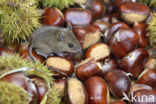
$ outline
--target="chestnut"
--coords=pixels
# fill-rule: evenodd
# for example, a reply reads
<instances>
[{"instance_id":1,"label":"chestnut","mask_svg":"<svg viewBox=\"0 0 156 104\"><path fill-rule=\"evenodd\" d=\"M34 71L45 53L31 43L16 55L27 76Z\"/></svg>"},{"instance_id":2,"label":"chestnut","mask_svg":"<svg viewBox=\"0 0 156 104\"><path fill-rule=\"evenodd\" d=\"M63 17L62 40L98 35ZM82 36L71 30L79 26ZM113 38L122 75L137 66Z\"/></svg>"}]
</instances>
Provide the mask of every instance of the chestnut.
<instances>
[{"instance_id":1,"label":"chestnut","mask_svg":"<svg viewBox=\"0 0 156 104\"><path fill-rule=\"evenodd\" d=\"M128 28L120 28L113 36L110 42L110 48L113 54L116 58L121 58L125 56L130 52L135 49L139 42L139 37L137 33L133 30Z\"/></svg>"},{"instance_id":2,"label":"chestnut","mask_svg":"<svg viewBox=\"0 0 156 104\"><path fill-rule=\"evenodd\" d=\"M55 8L49 8L51 7L47 8L46 7L45 11L42 16L43 17L41 21L42 24L45 25L60 26L62 26L64 23L64 18L63 14L59 9Z\"/></svg>"},{"instance_id":3,"label":"chestnut","mask_svg":"<svg viewBox=\"0 0 156 104\"><path fill-rule=\"evenodd\" d=\"M93 15L89 10L81 8L69 8L71 9L67 9L64 13L65 20L66 24L70 23L71 24L74 26L77 25L79 26L82 25L80 26L84 25L88 25L92 23L93 21Z\"/></svg>"},{"instance_id":4,"label":"chestnut","mask_svg":"<svg viewBox=\"0 0 156 104\"><path fill-rule=\"evenodd\" d=\"M96 61L100 61L104 60L110 56L110 50L108 46L106 44L102 43L97 43L93 45L87 49L86 53L85 58L93 57Z\"/></svg>"},{"instance_id":5,"label":"chestnut","mask_svg":"<svg viewBox=\"0 0 156 104\"><path fill-rule=\"evenodd\" d=\"M147 90L152 90L152 87L149 86L144 84L132 84L130 90L130 94L131 94L138 90L149 89Z\"/></svg>"},{"instance_id":6,"label":"chestnut","mask_svg":"<svg viewBox=\"0 0 156 104\"><path fill-rule=\"evenodd\" d=\"M118 13L113 13L111 16L111 22L112 24L115 23L121 22L120 18L120 14L117 12Z\"/></svg>"},{"instance_id":7,"label":"chestnut","mask_svg":"<svg viewBox=\"0 0 156 104\"><path fill-rule=\"evenodd\" d=\"M29 52L29 44L27 43L21 43L19 46L18 53L19 51L20 56L21 56L26 59L29 59L34 61L38 61L42 63L44 60L44 58L36 53L33 49L32 52L32 54L34 59L31 58Z\"/></svg>"},{"instance_id":8,"label":"chestnut","mask_svg":"<svg viewBox=\"0 0 156 104\"><path fill-rule=\"evenodd\" d=\"M12 50L7 48L0 47L0 55L2 56L6 54L13 54L16 53Z\"/></svg>"},{"instance_id":9,"label":"chestnut","mask_svg":"<svg viewBox=\"0 0 156 104\"><path fill-rule=\"evenodd\" d=\"M29 79L27 81L27 89L28 93L32 95L32 102L31 100L30 104L39 104L41 100L40 98L39 100L39 95L36 87L34 83Z\"/></svg>"},{"instance_id":10,"label":"chestnut","mask_svg":"<svg viewBox=\"0 0 156 104\"><path fill-rule=\"evenodd\" d=\"M139 46L143 48L146 48L148 46L149 42L148 41L148 37L146 36L147 32L146 29L147 31L147 24L141 23L135 23L133 27L134 30L138 33L140 41L139 39Z\"/></svg>"},{"instance_id":11,"label":"chestnut","mask_svg":"<svg viewBox=\"0 0 156 104\"><path fill-rule=\"evenodd\" d=\"M18 52L21 53L22 53L29 50L29 43L27 42L23 42L19 45Z\"/></svg>"},{"instance_id":12,"label":"chestnut","mask_svg":"<svg viewBox=\"0 0 156 104\"><path fill-rule=\"evenodd\" d=\"M104 76L109 72L115 70L117 67L117 63L115 59L107 59L102 63L101 67L102 65L102 69L100 70L102 70L101 75Z\"/></svg>"},{"instance_id":13,"label":"chestnut","mask_svg":"<svg viewBox=\"0 0 156 104\"><path fill-rule=\"evenodd\" d=\"M103 34L106 30L107 29L110 27L110 23L104 21L99 19L98 21L97 19L94 23L94 25L98 26L100 29Z\"/></svg>"},{"instance_id":14,"label":"chestnut","mask_svg":"<svg viewBox=\"0 0 156 104\"><path fill-rule=\"evenodd\" d=\"M38 93L39 101L40 103L48 90L48 87L44 79L41 78L36 76L29 76L29 77L33 82L34 83Z\"/></svg>"},{"instance_id":15,"label":"chestnut","mask_svg":"<svg viewBox=\"0 0 156 104\"><path fill-rule=\"evenodd\" d=\"M105 82L102 78L97 76L95 76L88 78L85 82L85 86L87 90L88 94L89 104L109 104L109 97L110 99L109 92L107 86Z\"/></svg>"},{"instance_id":16,"label":"chestnut","mask_svg":"<svg viewBox=\"0 0 156 104\"><path fill-rule=\"evenodd\" d=\"M111 19L112 18L108 15L105 16L103 16L103 17L99 19L105 22L110 23Z\"/></svg>"},{"instance_id":17,"label":"chestnut","mask_svg":"<svg viewBox=\"0 0 156 104\"><path fill-rule=\"evenodd\" d=\"M145 65L145 69L156 69L156 59L153 58L149 58Z\"/></svg>"},{"instance_id":18,"label":"chestnut","mask_svg":"<svg viewBox=\"0 0 156 104\"><path fill-rule=\"evenodd\" d=\"M145 5L140 3L134 2L126 2L124 3L120 6L120 8L121 18L125 21L130 24L132 24L136 22L143 22L147 19L150 14L150 9Z\"/></svg>"},{"instance_id":19,"label":"chestnut","mask_svg":"<svg viewBox=\"0 0 156 104\"><path fill-rule=\"evenodd\" d=\"M142 90L138 90L134 92L131 96L132 100L131 98L132 101L128 104L155 104L156 102L156 90L152 90L144 89Z\"/></svg>"},{"instance_id":20,"label":"chestnut","mask_svg":"<svg viewBox=\"0 0 156 104\"><path fill-rule=\"evenodd\" d=\"M65 91L65 104L88 104L88 96L85 88L82 82L74 78L70 78L70 80L69 78L66 84Z\"/></svg>"},{"instance_id":21,"label":"chestnut","mask_svg":"<svg viewBox=\"0 0 156 104\"><path fill-rule=\"evenodd\" d=\"M122 70L128 73L131 73L133 78L138 78L141 73L144 69L144 65L147 60L149 55L148 56L148 52L144 49L142 48L139 48L135 49L135 50L131 52L121 60L119 65Z\"/></svg>"},{"instance_id":22,"label":"chestnut","mask_svg":"<svg viewBox=\"0 0 156 104\"><path fill-rule=\"evenodd\" d=\"M122 98L123 97L123 93L126 93L128 95L130 90L131 84L130 78L128 77L126 73L120 70L116 69L117 70L112 70L114 71L109 72L104 76L104 80L105 80L108 86L108 87L113 95L114 96L118 98Z\"/></svg>"},{"instance_id":23,"label":"chestnut","mask_svg":"<svg viewBox=\"0 0 156 104\"><path fill-rule=\"evenodd\" d=\"M16 85L25 89L27 89L27 82L26 78L23 73L17 72L18 73L13 73L5 76L0 80L5 81L6 81L6 82L15 84Z\"/></svg>"},{"instance_id":24,"label":"chestnut","mask_svg":"<svg viewBox=\"0 0 156 104\"><path fill-rule=\"evenodd\" d=\"M58 93L60 97L63 97L64 96L65 86L65 85L67 81L67 79L57 79L59 80L54 80L54 87Z\"/></svg>"},{"instance_id":25,"label":"chestnut","mask_svg":"<svg viewBox=\"0 0 156 104\"><path fill-rule=\"evenodd\" d=\"M113 11L114 7L112 3L106 3L105 6L105 14L110 16Z\"/></svg>"},{"instance_id":26,"label":"chestnut","mask_svg":"<svg viewBox=\"0 0 156 104\"><path fill-rule=\"evenodd\" d=\"M123 101L117 101L112 103L110 104L127 104Z\"/></svg>"},{"instance_id":27,"label":"chestnut","mask_svg":"<svg viewBox=\"0 0 156 104\"><path fill-rule=\"evenodd\" d=\"M103 16L105 10L103 2L100 0L88 0L88 2L86 4L87 9L89 9L93 14L94 18L101 18L99 17Z\"/></svg>"},{"instance_id":28,"label":"chestnut","mask_svg":"<svg viewBox=\"0 0 156 104\"><path fill-rule=\"evenodd\" d=\"M46 59L46 65L48 65L50 70L54 71L54 73L57 74L53 76L57 77L66 77L71 76L71 75L74 71L74 66L71 60L65 59L67 58L57 57L50 57Z\"/></svg>"},{"instance_id":29,"label":"chestnut","mask_svg":"<svg viewBox=\"0 0 156 104\"><path fill-rule=\"evenodd\" d=\"M78 40L83 49L85 49L98 42L99 40L100 42L101 31L100 33L100 28L98 26L94 25L90 25L88 26L79 26L75 27L71 30L73 30L73 32Z\"/></svg>"},{"instance_id":30,"label":"chestnut","mask_svg":"<svg viewBox=\"0 0 156 104\"><path fill-rule=\"evenodd\" d=\"M156 81L156 69L148 69L143 72L142 73L139 77L137 81L137 82L141 84L145 84L150 86L154 89L156 89L156 83L155 85Z\"/></svg>"},{"instance_id":31,"label":"chestnut","mask_svg":"<svg viewBox=\"0 0 156 104\"><path fill-rule=\"evenodd\" d=\"M121 28L128 28L128 25L123 22L116 22L118 23L113 23L110 27L108 31L108 35L107 33L105 37L104 36L104 41L109 44L111 39L115 33L115 32Z\"/></svg>"},{"instance_id":32,"label":"chestnut","mask_svg":"<svg viewBox=\"0 0 156 104\"><path fill-rule=\"evenodd\" d=\"M38 97L38 93L36 88L34 84L31 80L26 78L23 73L19 72L14 72L16 73L11 73L7 75L6 75L0 79L3 81L7 81L5 82L11 83L23 88L27 91L28 91L29 94L31 94L33 99L32 100L30 104L38 104L39 100Z\"/></svg>"},{"instance_id":33,"label":"chestnut","mask_svg":"<svg viewBox=\"0 0 156 104\"><path fill-rule=\"evenodd\" d=\"M117 0L114 2L114 6L117 8L121 8L120 7L124 2L131 1L129 0Z\"/></svg>"},{"instance_id":34,"label":"chestnut","mask_svg":"<svg viewBox=\"0 0 156 104\"><path fill-rule=\"evenodd\" d=\"M88 58L83 61L79 64L78 65L76 69L76 74L77 78L81 80L85 80L90 77L93 76L99 75L101 73L101 69L99 68L101 68L101 64L96 62L94 58L90 57L91 58Z\"/></svg>"}]
</instances>

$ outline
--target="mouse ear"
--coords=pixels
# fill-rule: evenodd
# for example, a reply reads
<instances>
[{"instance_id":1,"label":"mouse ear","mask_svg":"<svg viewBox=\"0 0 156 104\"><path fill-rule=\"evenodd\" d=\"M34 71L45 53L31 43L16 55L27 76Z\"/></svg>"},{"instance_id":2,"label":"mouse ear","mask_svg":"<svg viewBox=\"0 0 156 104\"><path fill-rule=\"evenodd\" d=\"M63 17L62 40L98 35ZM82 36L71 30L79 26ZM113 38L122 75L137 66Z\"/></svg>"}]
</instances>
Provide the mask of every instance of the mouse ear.
<instances>
[{"instance_id":1,"label":"mouse ear","mask_svg":"<svg viewBox=\"0 0 156 104\"><path fill-rule=\"evenodd\" d=\"M69 30L72 30L72 26L70 22L69 24L68 22L67 27Z\"/></svg>"},{"instance_id":2,"label":"mouse ear","mask_svg":"<svg viewBox=\"0 0 156 104\"><path fill-rule=\"evenodd\" d=\"M57 37L59 41L63 41L64 39L64 35L59 32L58 31Z\"/></svg>"}]
</instances>

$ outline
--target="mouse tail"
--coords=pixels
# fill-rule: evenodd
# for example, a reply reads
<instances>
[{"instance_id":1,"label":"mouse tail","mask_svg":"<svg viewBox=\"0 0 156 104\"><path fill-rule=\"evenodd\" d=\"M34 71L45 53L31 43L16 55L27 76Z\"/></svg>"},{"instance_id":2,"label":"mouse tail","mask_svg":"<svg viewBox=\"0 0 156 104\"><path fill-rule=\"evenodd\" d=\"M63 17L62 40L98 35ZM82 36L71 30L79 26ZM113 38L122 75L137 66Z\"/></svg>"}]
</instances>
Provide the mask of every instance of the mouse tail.
<instances>
[{"instance_id":1,"label":"mouse tail","mask_svg":"<svg viewBox=\"0 0 156 104\"><path fill-rule=\"evenodd\" d=\"M36 58L35 58L32 53L33 49L33 47L34 46L30 45L29 50L29 55L31 59L35 62L36 60Z\"/></svg>"}]
</instances>

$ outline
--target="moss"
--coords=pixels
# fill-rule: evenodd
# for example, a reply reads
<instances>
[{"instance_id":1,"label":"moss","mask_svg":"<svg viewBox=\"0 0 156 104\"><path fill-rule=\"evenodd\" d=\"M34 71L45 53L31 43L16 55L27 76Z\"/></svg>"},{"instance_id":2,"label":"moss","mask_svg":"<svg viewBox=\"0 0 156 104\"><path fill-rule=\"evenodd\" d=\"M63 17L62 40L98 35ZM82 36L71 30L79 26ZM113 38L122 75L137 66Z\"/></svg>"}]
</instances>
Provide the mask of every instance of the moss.
<instances>
[{"instance_id":1,"label":"moss","mask_svg":"<svg viewBox=\"0 0 156 104\"><path fill-rule=\"evenodd\" d=\"M49 98L48 102L51 102L48 104L60 104L60 99L58 94L54 88L53 87L54 83L53 82L53 77L52 79L53 74L49 69L48 71L48 67L44 65L39 62L36 62L34 63L29 60L24 59L18 55L14 54L6 54L2 56L0 56L0 76L1 76L6 73L10 71L13 71L18 69L19 67L19 69L23 67L33 67L36 71L37 72L33 71L26 71L25 74L31 75L31 73L35 73L33 74L38 75L40 74L40 76L49 81L47 82L50 84L50 88L48 94L47 92L48 96L48 100ZM53 90L50 90L51 89Z\"/></svg>"},{"instance_id":2,"label":"moss","mask_svg":"<svg viewBox=\"0 0 156 104\"><path fill-rule=\"evenodd\" d=\"M61 9L67 8L71 5L75 5L74 4L73 0L40 0L41 4L45 7L55 7Z\"/></svg>"},{"instance_id":3,"label":"moss","mask_svg":"<svg viewBox=\"0 0 156 104\"><path fill-rule=\"evenodd\" d=\"M154 46L152 47L156 48L156 13L153 13L151 21L147 24L149 24L148 29L148 34L147 34L149 38L151 46Z\"/></svg>"},{"instance_id":4,"label":"moss","mask_svg":"<svg viewBox=\"0 0 156 104\"><path fill-rule=\"evenodd\" d=\"M0 27L2 30L4 40L6 44L17 43L30 39L31 35L34 30L40 26L39 20L40 16L40 15L37 9L37 5L34 0L0 0Z\"/></svg>"},{"instance_id":5,"label":"moss","mask_svg":"<svg viewBox=\"0 0 156 104\"><path fill-rule=\"evenodd\" d=\"M28 94L24 89L19 87L12 84L11 84L4 82L1 81L0 84L0 104L29 104L29 103L31 100L31 95Z\"/></svg>"}]
</instances>

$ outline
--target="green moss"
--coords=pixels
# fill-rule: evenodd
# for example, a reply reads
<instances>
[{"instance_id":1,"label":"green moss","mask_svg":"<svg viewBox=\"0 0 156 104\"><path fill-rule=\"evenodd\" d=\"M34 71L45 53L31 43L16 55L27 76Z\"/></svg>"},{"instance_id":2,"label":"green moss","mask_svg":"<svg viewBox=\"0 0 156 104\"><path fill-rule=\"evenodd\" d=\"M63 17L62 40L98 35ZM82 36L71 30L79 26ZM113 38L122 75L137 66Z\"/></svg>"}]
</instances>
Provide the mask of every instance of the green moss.
<instances>
[{"instance_id":1,"label":"green moss","mask_svg":"<svg viewBox=\"0 0 156 104\"><path fill-rule=\"evenodd\" d=\"M34 0L0 0L0 27L2 30L4 40L6 44L16 43L27 40L29 39L33 31L40 26L39 20L40 16L40 15L37 9L37 5Z\"/></svg>"},{"instance_id":2,"label":"green moss","mask_svg":"<svg viewBox=\"0 0 156 104\"><path fill-rule=\"evenodd\" d=\"M55 7L61 9L67 8L71 5L75 5L74 4L73 0L40 0L41 4L45 7Z\"/></svg>"},{"instance_id":3,"label":"green moss","mask_svg":"<svg viewBox=\"0 0 156 104\"><path fill-rule=\"evenodd\" d=\"M4 82L1 81L0 84L0 104L29 104L29 103L31 100L31 96L23 89L19 87L12 84L11 84Z\"/></svg>"},{"instance_id":4,"label":"green moss","mask_svg":"<svg viewBox=\"0 0 156 104\"><path fill-rule=\"evenodd\" d=\"M153 13L151 21L147 24L149 24L148 29L148 34L147 34L150 40L151 47L152 46L156 48L156 13Z\"/></svg>"},{"instance_id":5,"label":"green moss","mask_svg":"<svg viewBox=\"0 0 156 104\"><path fill-rule=\"evenodd\" d=\"M60 104L60 99L58 94L54 88L53 87L54 83L53 82L53 77L52 79L53 74L49 69L48 71L48 67L44 65L39 62L37 62L33 63L32 61L24 59L18 55L8 54L4 54L6 55L0 56L0 76L1 76L5 73L9 72L10 71L17 70L18 68L27 67L33 67L36 71L37 72L29 70L25 72L26 75L30 75L34 73L35 75L39 75L39 73L41 77L45 79L46 79L46 82L48 79L48 84L49 82L50 86L49 92L47 93L48 97L47 99L49 99L48 102L50 101L51 102L47 104ZM50 89L52 89L54 90L50 90Z\"/></svg>"}]
</instances>

